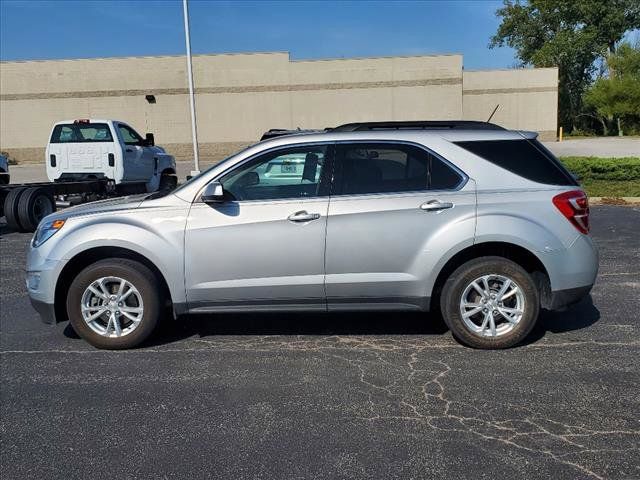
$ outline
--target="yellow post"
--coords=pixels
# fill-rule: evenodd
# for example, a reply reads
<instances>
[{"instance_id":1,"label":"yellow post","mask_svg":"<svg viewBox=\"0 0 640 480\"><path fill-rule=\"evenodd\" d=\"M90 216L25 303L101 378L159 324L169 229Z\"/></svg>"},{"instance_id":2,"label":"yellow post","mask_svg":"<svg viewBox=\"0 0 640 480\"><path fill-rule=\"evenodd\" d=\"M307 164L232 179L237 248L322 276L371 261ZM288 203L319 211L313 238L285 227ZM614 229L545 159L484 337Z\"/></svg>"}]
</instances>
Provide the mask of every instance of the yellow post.
<instances>
[{"instance_id":1,"label":"yellow post","mask_svg":"<svg viewBox=\"0 0 640 480\"><path fill-rule=\"evenodd\" d=\"M557 141L562 142L563 138L563 128L561 125L559 128L559 140Z\"/></svg>"}]
</instances>

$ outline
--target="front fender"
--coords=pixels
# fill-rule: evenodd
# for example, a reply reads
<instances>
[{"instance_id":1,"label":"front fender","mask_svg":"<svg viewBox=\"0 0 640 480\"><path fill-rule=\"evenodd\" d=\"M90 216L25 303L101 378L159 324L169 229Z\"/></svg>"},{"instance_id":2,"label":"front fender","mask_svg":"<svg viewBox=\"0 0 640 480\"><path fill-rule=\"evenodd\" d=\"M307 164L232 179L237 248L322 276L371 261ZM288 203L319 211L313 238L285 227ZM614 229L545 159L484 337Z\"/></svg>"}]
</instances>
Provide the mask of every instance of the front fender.
<instances>
[{"instance_id":1,"label":"front fender","mask_svg":"<svg viewBox=\"0 0 640 480\"><path fill-rule=\"evenodd\" d=\"M96 216L77 222L72 219L68 221L71 230L57 242L49 258L63 265L82 252L99 247L117 247L127 249L145 257L156 266L165 279L170 291L172 300L177 304L185 301L183 246L185 216L169 211L147 212L143 212L108 216Z\"/></svg>"},{"instance_id":2,"label":"front fender","mask_svg":"<svg viewBox=\"0 0 640 480\"><path fill-rule=\"evenodd\" d=\"M155 156L158 158L158 170L161 172L166 169L171 169L177 172L175 159L172 155L166 154L159 154Z\"/></svg>"}]
</instances>

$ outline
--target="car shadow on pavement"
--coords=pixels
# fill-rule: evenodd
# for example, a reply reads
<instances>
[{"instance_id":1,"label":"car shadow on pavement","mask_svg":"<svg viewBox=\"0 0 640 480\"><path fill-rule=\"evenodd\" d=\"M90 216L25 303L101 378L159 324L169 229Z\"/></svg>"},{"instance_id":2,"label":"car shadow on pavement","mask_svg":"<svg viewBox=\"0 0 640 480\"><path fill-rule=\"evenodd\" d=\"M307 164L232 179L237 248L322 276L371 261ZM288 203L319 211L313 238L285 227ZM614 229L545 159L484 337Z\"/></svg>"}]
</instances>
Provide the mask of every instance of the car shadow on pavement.
<instances>
[{"instance_id":1,"label":"car shadow on pavement","mask_svg":"<svg viewBox=\"0 0 640 480\"><path fill-rule=\"evenodd\" d=\"M191 337L228 336L308 335L315 336L350 335L376 335L383 336L410 335L442 336L449 332L440 315L415 312L387 312L293 313L252 313L203 314L182 316L177 321L165 320L152 337L140 347L150 347L175 343ZM589 297L565 311L541 311L539 322L523 344L534 343L545 336L547 332L556 333L578 330L589 327L600 319L600 313ZM64 331L65 336L75 339L79 338L69 324Z\"/></svg>"},{"instance_id":2,"label":"car shadow on pavement","mask_svg":"<svg viewBox=\"0 0 640 480\"><path fill-rule=\"evenodd\" d=\"M324 312L266 313L241 313L197 314L180 316L177 320L166 319L162 322L149 340L143 343L142 347L147 347L174 343L190 337L227 336L306 335L441 335L447 333L448 329L440 316L417 312L360 312L328 313ZM64 335L69 338L80 339L69 323L64 330Z\"/></svg>"},{"instance_id":3,"label":"car shadow on pavement","mask_svg":"<svg viewBox=\"0 0 640 480\"><path fill-rule=\"evenodd\" d=\"M596 323L601 317L600 312L593 302L591 295L563 311L555 311L541 310L539 320L534 329L523 344L529 344L534 343L544 337L549 333L557 334L584 329Z\"/></svg>"},{"instance_id":4,"label":"car shadow on pavement","mask_svg":"<svg viewBox=\"0 0 640 480\"><path fill-rule=\"evenodd\" d=\"M242 313L207 315L190 315L182 317L175 321L165 321L145 346L149 346L170 343L194 336L202 338L212 336L316 335L321 336L344 335L444 335L448 330L441 318L423 313L392 312L324 313L254 313Z\"/></svg>"}]
</instances>

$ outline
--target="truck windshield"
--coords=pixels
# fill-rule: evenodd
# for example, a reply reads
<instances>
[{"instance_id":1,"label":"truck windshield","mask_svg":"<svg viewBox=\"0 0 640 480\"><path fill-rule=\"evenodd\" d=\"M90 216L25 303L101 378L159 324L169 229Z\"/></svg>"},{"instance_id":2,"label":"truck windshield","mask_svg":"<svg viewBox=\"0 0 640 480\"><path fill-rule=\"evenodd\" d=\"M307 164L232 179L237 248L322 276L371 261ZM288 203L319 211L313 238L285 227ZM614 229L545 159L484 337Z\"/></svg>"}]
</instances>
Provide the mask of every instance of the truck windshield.
<instances>
[{"instance_id":1,"label":"truck windshield","mask_svg":"<svg viewBox=\"0 0 640 480\"><path fill-rule=\"evenodd\" d=\"M108 125L104 123L83 123L81 124L66 124L56 125L53 130L50 143L78 143L101 142L114 142Z\"/></svg>"}]
</instances>

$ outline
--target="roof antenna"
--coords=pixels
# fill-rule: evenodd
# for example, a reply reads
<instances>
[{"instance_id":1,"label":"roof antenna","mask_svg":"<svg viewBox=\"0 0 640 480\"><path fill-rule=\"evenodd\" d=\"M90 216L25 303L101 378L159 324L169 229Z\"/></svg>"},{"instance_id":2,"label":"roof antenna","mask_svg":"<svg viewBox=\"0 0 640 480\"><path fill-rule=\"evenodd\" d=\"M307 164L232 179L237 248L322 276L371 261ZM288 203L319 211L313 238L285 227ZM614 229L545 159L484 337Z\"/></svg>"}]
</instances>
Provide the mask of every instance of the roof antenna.
<instances>
[{"instance_id":1,"label":"roof antenna","mask_svg":"<svg viewBox=\"0 0 640 480\"><path fill-rule=\"evenodd\" d=\"M487 121L487 123L490 122L494 115L498 109L500 105L501 104L497 104L495 108L489 117Z\"/></svg>"}]
</instances>

